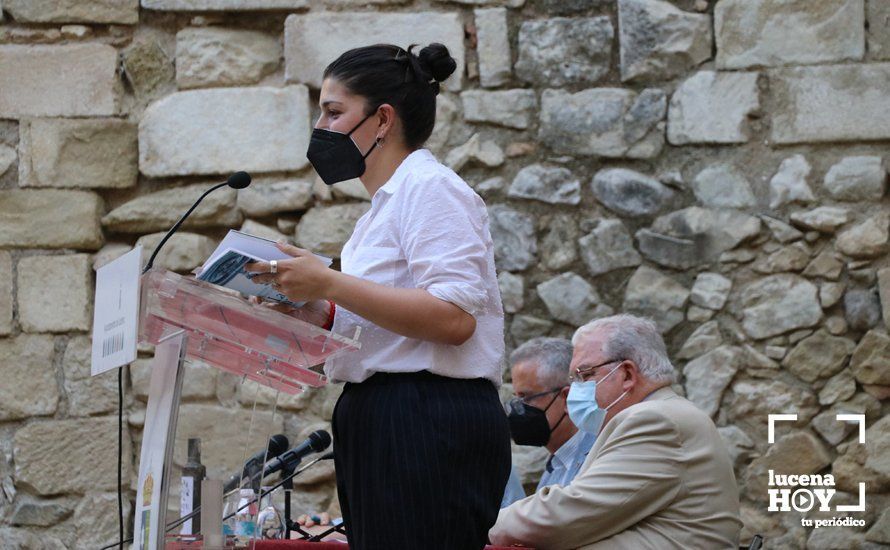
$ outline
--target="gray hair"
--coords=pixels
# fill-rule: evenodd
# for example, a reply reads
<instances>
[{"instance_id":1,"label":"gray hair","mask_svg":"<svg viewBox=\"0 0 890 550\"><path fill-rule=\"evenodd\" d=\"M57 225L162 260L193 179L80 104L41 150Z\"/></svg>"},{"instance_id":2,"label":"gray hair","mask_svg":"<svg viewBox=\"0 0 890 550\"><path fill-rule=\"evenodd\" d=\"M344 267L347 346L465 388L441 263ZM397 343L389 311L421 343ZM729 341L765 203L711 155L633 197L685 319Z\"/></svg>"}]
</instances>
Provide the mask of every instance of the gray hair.
<instances>
[{"instance_id":1,"label":"gray hair","mask_svg":"<svg viewBox=\"0 0 890 550\"><path fill-rule=\"evenodd\" d=\"M573 350L572 345L566 338L537 337L527 341L511 353L510 358L511 367L520 362L533 361L538 365L537 376L540 383L549 388L558 388L567 385Z\"/></svg>"},{"instance_id":2,"label":"gray hair","mask_svg":"<svg viewBox=\"0 0 890 550\"><path fill-rule=\"evenodd\" d=\"M602 329L606 330L603 352L609 358L614 360L625 359L633 361L638 367L641 375L652 382L659 383L663 382L674 383L676 375L675 370L668 356L665 343L654 322L648 319L627 314L621 314L594 320L577 329L572 338L572 344L576 345L586 335Z\"/></svg>"}]
</instances>

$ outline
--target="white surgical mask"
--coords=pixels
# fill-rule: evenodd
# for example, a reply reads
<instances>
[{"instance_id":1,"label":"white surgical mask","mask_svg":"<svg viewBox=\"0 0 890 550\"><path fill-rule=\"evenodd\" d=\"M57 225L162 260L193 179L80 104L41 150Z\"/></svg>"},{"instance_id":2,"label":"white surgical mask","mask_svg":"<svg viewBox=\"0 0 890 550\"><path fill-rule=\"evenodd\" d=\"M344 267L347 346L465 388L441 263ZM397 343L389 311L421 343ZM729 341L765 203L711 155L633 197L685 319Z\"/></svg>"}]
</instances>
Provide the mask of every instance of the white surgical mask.
<instances>
[{"instance_id":1,"label":"white surgical mask","mask_svg":"<svg viewBox=\"0 0 890 550\"><path fill-rule=\"evenodd\" d=\"M600 407L596 399L597 380L590 380L585 382L572 382L567 398L567 405L569 417L579 430L596 435L598 434L604 422L607 411L628 393L627 390L605 408ZM599 381L600 383L613 374L620 367L620 363Z\"/></svg>"}]
</instances>

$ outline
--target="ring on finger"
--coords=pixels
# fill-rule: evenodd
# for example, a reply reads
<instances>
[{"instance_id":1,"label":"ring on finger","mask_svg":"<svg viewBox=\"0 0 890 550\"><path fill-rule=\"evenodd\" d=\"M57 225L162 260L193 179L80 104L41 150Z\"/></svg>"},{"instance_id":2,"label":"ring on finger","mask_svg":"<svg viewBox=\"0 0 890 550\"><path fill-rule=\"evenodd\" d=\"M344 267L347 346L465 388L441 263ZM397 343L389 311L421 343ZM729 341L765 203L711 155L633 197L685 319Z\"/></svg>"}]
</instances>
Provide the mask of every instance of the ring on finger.
<instances>
[{"instance_id":1,"label":"ring on finger","mask_svg":"<svg viewBox=\"0 0 890 550\"><path fill-rule=\"evenodd\" d=\"M270 273L275 274L277 273L278 269L278 261L276 260L271 260L270 263Z\"/></svg>"}]
</instances>

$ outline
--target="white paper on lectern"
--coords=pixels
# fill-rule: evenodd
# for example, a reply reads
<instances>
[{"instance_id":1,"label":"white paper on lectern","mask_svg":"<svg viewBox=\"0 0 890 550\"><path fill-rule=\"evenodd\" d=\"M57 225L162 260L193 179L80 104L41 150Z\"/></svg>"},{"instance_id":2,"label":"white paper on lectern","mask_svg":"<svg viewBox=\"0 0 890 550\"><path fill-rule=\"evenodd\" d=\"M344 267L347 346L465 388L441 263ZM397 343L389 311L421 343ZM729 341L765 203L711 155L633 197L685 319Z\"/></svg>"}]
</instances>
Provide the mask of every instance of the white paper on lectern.
<instances>
[{"instance_id":1,"label":"white paper on lectern","mask_svg":"<svg viewBox=\"0 0 890 550\"><path fill-rule=\"evenodd\" d=\"M135 361L137 352L139 301L139 288L142 264L142 246L137 246L133 250L98 269L97 274L92 340L91 374L94 376Z\"/></svg>"}]
</instances>

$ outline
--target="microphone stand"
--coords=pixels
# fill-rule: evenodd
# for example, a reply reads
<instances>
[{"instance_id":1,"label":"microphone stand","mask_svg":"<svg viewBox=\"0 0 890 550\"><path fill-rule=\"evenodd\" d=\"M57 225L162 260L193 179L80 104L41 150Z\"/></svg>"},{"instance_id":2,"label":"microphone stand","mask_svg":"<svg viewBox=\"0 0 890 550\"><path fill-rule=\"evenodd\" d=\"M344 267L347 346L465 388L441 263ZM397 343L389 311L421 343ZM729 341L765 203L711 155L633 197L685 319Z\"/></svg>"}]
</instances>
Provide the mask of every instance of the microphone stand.
<instances>
[{"instance_id":1,"label":"microphone stand","mask_svg":"<svg viewBox=\"0 0 890 550\"><path fill-rule=\"evenodd\" d=\"M212 187L203 193L200 197L178 221L174 224L155 248L152 254L143 270L143 274L150 270L153 265L156 256L166 242L179 228L182 224L208 194L220 188L228 185L228 182L223 182Z\"/></svg>"},{"instance_id":2,"label":"microphone stand","mask_svg":"<svg viewBox=\"0 0 890 550\"><path fill-rule=\"evenodd\" d=\"M265 491L261 491L257 498L257 501L270 494L275 490L283 486L285 482L300 474L318 462L330 458L327 454L314 459L288 476L288 477ZM201 506L199 506L189 514L181 517L166 525L166 532L172 531L190 519L195 517L200 514ZM133 537L125 540L114 543L104 547L100 550L107 550L124 544L133 542ZM253 502L248 502L223 518L223 521L227 520L234 516L243 509L248 507ZM305 537L310 535L298 529ZM231 491L225 495L227 497L235 492Z\"/></svg>"},{"instance_id":3,"label":"microphone stand","mask_svg":"<svg viewBox=\"0 0 890 550\"><path fill-rule=\"evenodd\" d=\"M285 539L290 539L291 530L293 529L294 523L292 519L291 502L291 498L293 490L293 473L295 465L293 466L287 466L281 469L282 486L284 493L284 517Z\"/></svg>"}]
</instances>

